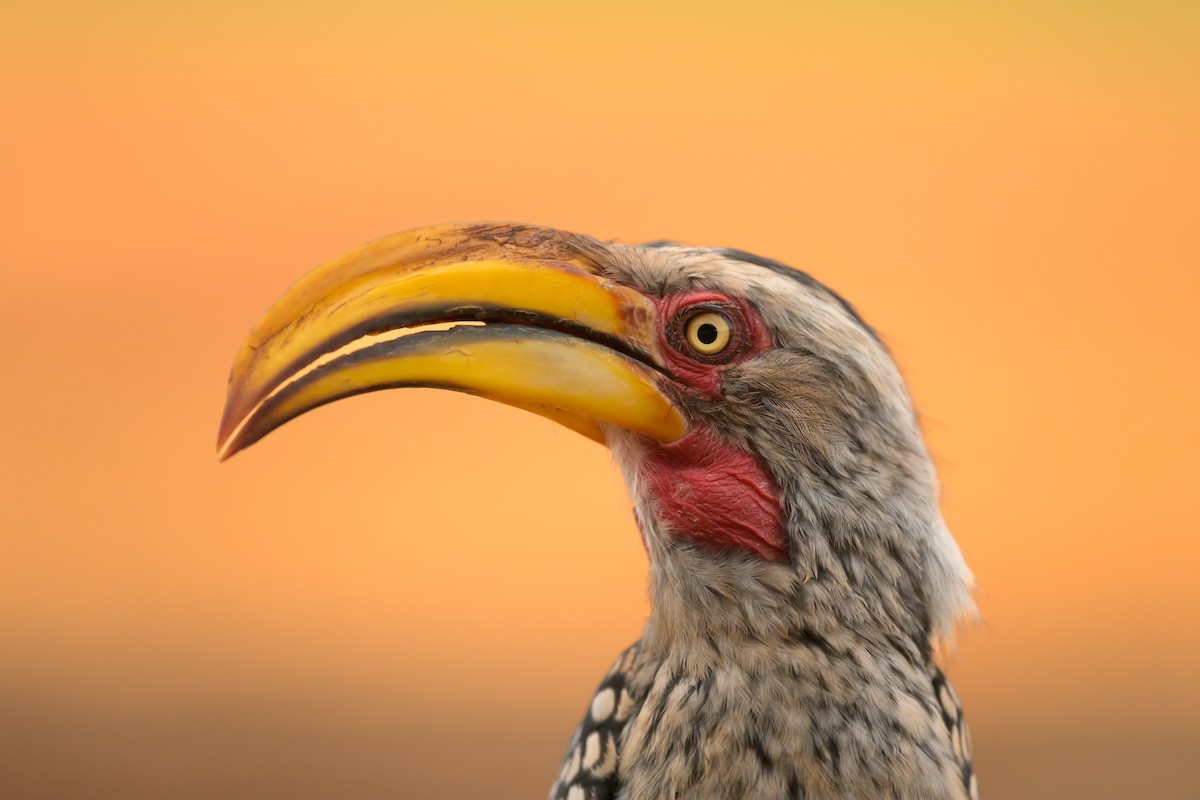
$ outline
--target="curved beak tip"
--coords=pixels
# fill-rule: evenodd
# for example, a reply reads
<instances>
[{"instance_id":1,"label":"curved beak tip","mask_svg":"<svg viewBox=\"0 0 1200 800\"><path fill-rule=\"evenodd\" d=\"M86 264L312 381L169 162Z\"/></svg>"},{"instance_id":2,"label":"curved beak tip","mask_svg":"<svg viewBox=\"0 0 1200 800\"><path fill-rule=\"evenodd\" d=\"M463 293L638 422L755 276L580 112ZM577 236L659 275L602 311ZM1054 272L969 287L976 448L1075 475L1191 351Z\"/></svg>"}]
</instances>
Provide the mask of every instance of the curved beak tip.
<instances>
[{"instance_id":1,"label":"curved beak tip","mask_svg":"<svg viewBox=\"0 0 1200 800\"><path fill-rule=\"evenodd\" d=\"M216 443L216 454L219 462L224 462L242 449L237 445L236 440L232 435L233 431L227 429L223 423L219 432Z\"/></svg>"}]
</instances>

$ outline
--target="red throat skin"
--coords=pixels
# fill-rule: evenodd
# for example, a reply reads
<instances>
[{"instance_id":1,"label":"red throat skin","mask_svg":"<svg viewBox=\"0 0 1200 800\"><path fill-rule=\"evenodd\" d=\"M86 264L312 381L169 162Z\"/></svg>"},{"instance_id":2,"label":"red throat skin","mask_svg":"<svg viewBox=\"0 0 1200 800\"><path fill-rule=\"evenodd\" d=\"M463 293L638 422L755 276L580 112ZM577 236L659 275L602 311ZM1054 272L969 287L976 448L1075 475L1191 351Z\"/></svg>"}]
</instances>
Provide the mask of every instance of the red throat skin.
<instances>
[{"instance_id":1,"label":"red throat skin","mask_svg":"<svg viewBox=\"0 0 1200 800\"><path fill-rule=\"evenodd\" d=\"M789 561L788 537L782 526L778 486L758 458L745 450L719 439L706 427L697 426L683 438L670 444L647 442L639 468L639 476L651 492L657 517L667 531L715 549L751 552L769 561L780 563Z\"/></svg>"}]
</instances>

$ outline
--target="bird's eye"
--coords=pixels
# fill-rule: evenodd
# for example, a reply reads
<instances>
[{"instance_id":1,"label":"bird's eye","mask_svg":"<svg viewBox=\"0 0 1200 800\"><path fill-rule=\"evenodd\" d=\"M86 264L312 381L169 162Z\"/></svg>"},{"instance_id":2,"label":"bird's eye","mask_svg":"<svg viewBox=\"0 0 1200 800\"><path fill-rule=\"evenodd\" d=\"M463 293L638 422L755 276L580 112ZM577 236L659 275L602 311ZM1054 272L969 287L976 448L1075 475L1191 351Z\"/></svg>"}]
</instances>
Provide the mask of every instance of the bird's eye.
<instances>
[{"instance_id":1,"label":"bird's eye","mask_svg":"<svg viewBox=\"0 0 1200 800\"><path fill-rule=\"evenodd\" d=\"M733 326L727 317L714 311L705 311L689 318L685 324L684 331L688 345L699 354L705 356L716 356L723 352L730 344Z\"/></svg>"}]
</instances>

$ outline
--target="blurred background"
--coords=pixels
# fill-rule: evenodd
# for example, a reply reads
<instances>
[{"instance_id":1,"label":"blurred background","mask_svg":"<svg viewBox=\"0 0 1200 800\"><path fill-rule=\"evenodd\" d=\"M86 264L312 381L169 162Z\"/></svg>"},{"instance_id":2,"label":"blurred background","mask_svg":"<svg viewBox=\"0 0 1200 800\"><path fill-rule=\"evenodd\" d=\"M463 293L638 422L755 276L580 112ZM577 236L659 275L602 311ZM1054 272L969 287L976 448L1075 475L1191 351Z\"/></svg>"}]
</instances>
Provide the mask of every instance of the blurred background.
<instances>
[{"instance_id":1,"label":"blurred background","mask_svg":"<svg viewBox=\"0 0 1200 800\"><path fill-rule=\"evenodd\" d=\"M539 418L463 396L425 391L378 393L319 409L224 465L213 454L228 365L251 323L300 274L363 241L400 229L451 220L515 218L627 241L666 238L747 249L802 267L850 298L891 345L911 384L944 480L944 510L979 580L983 622L965 629L948 669L965 701L984 797L1200 798L1200 467L1200 332L1200 5L1189 2L802 4L467 2L5 2L0 9L0 338L0 796L6 798L543 797L593 687L616 652L637 638L647 613L646 566L623 487L605 449Z\"/></svg>"}]
</instances>

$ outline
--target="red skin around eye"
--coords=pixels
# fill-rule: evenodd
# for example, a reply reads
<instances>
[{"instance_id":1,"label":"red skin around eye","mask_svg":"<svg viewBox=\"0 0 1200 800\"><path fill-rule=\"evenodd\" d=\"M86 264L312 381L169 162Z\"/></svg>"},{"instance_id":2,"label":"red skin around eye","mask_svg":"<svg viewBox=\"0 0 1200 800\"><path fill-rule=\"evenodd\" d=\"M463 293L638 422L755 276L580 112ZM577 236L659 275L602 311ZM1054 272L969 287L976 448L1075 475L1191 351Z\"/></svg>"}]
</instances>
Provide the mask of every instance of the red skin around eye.
<instances>
[{"instance_id":1,"label":"red skin around eye","mask_svg":"<svg viewBox=\"0 0 1200 800\"><path fill-rule=\"evenodd\" d=\"M708 426L696 424L685 437L668 445L648 440L639 470L655 501L656 515L669 531L715 549L747 551L773 562L786 562L789 557L788 539L782 525L778 486L758 456L717 436ZM722 370L773 346L768 329L754 310L741 301L710 291L697 291L659 299L660 344L677 389L696 393L712 401L722 397ZM706 359L689 356L678 325L689 308L697 305L721 311L733 322L734 334L724 359Z\"/></svg>"},{"instance_id":2,"label":"red skin around eye","mask_svg":"<svg viewBox=\"0 0 1200 800\"><path fill-rule=\"evenodd\" d=\"M660 347L667 362L667 368L682 385L711 400L719 399L721 395L721 382L720 373L723 368L742 361L768 349L773 345L769 331L757 313L743 302L713 291L699 290L655 299L658 310ZM726 315L734 326L733 337L723 358L705 359L690 352L682 339L681 321L688 309L697 306L718 311Z\"/></svg>"}]
</instances>

